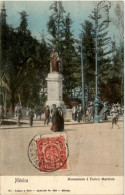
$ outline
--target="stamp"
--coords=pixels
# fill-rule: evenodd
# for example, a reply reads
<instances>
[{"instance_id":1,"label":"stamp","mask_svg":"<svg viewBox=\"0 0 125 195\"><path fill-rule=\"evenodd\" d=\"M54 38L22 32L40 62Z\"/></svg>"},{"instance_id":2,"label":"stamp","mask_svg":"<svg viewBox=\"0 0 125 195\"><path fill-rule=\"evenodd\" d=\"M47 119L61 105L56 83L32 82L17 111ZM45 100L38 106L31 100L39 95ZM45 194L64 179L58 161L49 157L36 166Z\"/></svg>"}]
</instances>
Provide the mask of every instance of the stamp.
<instances>
[{"instance_id":1,"label":"stamp","mask_svg":"<svg viewBox=\"0 0 125 195\"><path fill-rule=\"evenodd\" d=\"M30 161L33 166L42 172L51 172L59 170L68 170L68 162L67 160L69 155L69 151L65 133L59 134L55 133L57 134L41 135L36 136L30 141L28 149L28 156Z\"/></svg>"}]
</instances>

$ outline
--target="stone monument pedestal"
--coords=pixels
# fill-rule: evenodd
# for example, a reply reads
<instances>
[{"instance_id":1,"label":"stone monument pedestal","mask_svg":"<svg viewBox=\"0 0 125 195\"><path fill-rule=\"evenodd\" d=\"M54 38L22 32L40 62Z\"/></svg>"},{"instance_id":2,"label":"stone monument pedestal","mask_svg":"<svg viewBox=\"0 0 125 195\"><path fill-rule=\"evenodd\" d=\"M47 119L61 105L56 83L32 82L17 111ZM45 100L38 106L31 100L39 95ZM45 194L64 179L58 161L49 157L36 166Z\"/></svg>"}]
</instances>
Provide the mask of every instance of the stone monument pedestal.
<instances>
[{"instance_id":1,"label":"stone monument pedestal","mask_svg":"<svg viewBox=\"0 0 125 195\"><path fill-rule=\"evenodd\" d=\"M72 109L66 109L66 119L72 120Z\"/></svg>"},{"instance_id":2,"label":"stone monument pedestal","mask_svg":"<svg viewBox=\"0 0 125 195\"><path fill-rule=\"evenodd\" d=\"M47 79L46 77L47 83L47 100L46 105L49 105L50 109L52 105L55 104L56 104L57 107L61 107L63 109L64 117L66 116L66 107L64 102L63 101L63 91L62 93L63 84L62 86L63 78L61 74L57 72L51 72L50 74L49 72Z\"/></svg>"}]
</instances>

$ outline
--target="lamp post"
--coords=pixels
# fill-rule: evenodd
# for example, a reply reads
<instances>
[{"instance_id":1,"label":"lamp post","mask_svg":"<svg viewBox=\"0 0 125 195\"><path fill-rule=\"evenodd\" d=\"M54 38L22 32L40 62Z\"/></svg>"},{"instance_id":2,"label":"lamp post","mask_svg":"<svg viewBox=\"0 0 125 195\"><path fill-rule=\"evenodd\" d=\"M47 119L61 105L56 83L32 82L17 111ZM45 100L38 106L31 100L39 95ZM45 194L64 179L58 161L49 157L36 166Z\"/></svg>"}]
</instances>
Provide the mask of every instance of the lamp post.
<instances>
[{"instance_id":1,"label":"lamp post","mask_svg":"<svg viewBox=\"0 0 125 195\"><path fill-rule=\"evenodd\" d=\"M105 25L106 23L108 28L109 20L109 10L111 6L111 3L107 1L102 1L100 2L96 5L95 14L95 90L96 88L95 92L95 96L94 107L95 111L94 116L94 123L99 123L99 117L98 112L99 104L98 89L98 23L99 13L101 9L104 9L106 12L107 20L103 21L103 24L105 21Z\"/></svg>"}]
</instances>

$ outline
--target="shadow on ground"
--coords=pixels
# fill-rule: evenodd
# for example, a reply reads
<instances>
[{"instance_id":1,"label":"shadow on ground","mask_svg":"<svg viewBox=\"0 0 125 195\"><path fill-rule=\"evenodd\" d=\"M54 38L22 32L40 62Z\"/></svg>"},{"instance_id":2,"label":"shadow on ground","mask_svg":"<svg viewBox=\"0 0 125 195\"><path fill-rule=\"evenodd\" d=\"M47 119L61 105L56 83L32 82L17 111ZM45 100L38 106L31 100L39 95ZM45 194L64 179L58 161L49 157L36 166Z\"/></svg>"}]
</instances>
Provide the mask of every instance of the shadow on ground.
<instances>
[{"instance_id":1,"label":"shadow on ground","mask_svg":"<svg viewBox=\"0 0 125 195\"><path fill-rule=\"evenodd\" d=\"M13 121L2 121L2 124L0 125L17 125L17 122ZM24 124L29 124L25 122L22 122L19 124L23 125Z\"/></svg>"}]
</instances>

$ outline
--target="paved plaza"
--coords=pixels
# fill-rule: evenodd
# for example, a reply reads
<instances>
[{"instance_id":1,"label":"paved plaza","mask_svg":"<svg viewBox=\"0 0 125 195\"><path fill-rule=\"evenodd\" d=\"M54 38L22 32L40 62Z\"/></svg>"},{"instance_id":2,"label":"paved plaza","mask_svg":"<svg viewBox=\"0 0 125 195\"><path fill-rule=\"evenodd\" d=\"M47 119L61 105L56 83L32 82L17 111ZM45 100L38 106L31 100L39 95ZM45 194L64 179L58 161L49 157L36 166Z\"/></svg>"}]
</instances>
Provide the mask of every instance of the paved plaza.
<instances>
[{"instance_id":1,"label":"paved plaza","mask_svg":"<svg viewBox=\"0 0 125 195\"><path fill-rule=\"evenodd\" d=\"M17 127L16 120L8 120L9 125L5 125L0 126L0 134L1 140L0 144L1 168L1 175L23 175L21 176L28 175L47 175L66 176L70 175L79 176L123 176L123 116L120 116L118 123L120 128L119 130L116 125L112 130L111 127L111 119L107 122L97 124L91 123L86 124L82 122L79 123L74 121L65 122L65 132L68 140L69 152L69 159L70 169L65 171L57 171L49 173L43 173L33 167L28 158L28 146L32 138L36 135L50 134L56 134L50 131L51 125L44 125L44 121L35 120L32 128L29 125L29 120L22 120L21 126Z\"/></svg>"}]
</instances>

